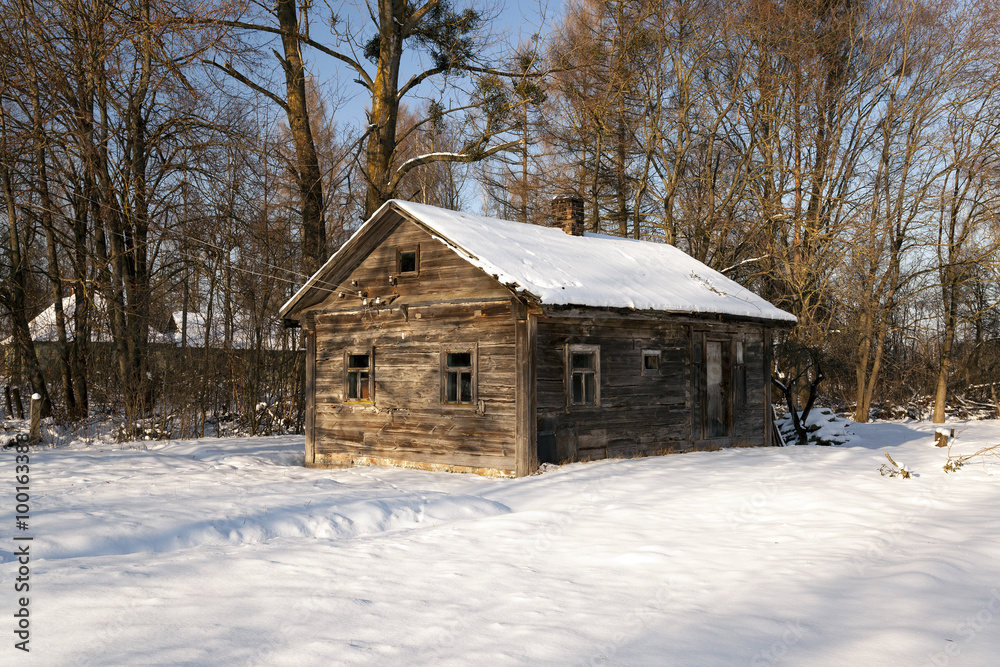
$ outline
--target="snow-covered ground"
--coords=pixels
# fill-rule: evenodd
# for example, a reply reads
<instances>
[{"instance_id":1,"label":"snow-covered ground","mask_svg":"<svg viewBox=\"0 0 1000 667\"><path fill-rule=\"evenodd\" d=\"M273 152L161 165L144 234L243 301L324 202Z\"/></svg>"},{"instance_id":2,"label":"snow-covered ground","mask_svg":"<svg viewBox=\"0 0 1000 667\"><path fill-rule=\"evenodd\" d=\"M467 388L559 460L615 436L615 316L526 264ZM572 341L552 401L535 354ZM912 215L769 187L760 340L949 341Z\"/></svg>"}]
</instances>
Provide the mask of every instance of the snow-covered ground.
<instances>
[{"instance_id":1,"label":"snow-covered ground","mask_svg":"<svg viewBox=\"0 0 1000 667\"><path fill-rule=\"evenodd\" d=\"M14 452L0 453L0 609L6 619L0 664L503 665L527 664L720 665L994 665L1000 650L1000 463L971 464L952 474L942 472L947 454L933 446L934 427L925 423L883 423L852 427L848 445L745 449L568 465L517 481L396 469L308 470L302 467L302 438L255 438L116 445L74 443L30 453L30 530L15 530ZM31 535L30 655L14 650L14 535ZM960 434L953 455L1000 442L1000 422L951 423ZM915 474L909 479L880 476L885 452Z\"/></svg>"}]
</instances>

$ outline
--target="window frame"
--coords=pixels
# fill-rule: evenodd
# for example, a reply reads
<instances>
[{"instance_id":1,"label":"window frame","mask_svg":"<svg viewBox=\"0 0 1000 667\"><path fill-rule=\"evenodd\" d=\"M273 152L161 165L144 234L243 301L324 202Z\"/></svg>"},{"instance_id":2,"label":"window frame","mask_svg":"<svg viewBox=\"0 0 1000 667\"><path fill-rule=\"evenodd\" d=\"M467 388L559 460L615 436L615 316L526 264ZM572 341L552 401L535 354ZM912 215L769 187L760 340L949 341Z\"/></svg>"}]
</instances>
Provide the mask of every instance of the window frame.
<instances>
[{"instance_id":1,"label":"window frame","mask_svg":"<svg viewBox=\"0 0 1000 667\"><path fill-rule=\"evenodd\" d=\"M641 363L640 370L642 376L661 376L662 360L662 350L658 349L642 349L641 354ZM656 367L652 369L648 369L646 366L646 357L652 357L656 359Z\"/></svg>"},{"instance_id":2,"label":"window frame","mask_svg":"<svg viewBox=\"0 0 1000 667\"><path fill-rule=\"evenodd\" d=\"M564 380L565 384L566 406L567 410L592 409L601 407L601 364L600 345L594 344L566 344L564 361L565 369ZM573 354L592 354L594 358L594 366L593 370L594 380L594 403L583 402L579 403L573 401L573 384L575 372L572 363Z\"/></svg>"},{"instance_id":3,"label":"window frame","mask_svg":"<svg viewBox=\"0 0 1000 667\"><path fill-rule=\"evenodd\" d=\"M398 247L396 250L395 274L400 277L414 277L419 275L420 271L420 247L418 243L417 245L413 246ZM414 253L414 271L402 271L402 262L403 254Z\"/></svg>"},{"instance_id":4,"label":"window frame","mask_svg":"<svg viewBox=\"0 0 1000 667\"><path fill-rule=\"evenodd\" d=\"M478 344L459 345L455 344L441 346L440 353L440 404L445 407L469 409L476 409L478 405ZM469 369L471 386L471 396L469 401L461 401L461 370L458 370L458 401L449 401L447 392L448 386L448 376L452 369ZM448 366L448 354L466 354L470 354L470 366Z\"/></svg>"},{"instance_id":5,"label":"window frame","mask_svg":"<svg viewBox=\"0 0 1000 667\"><path fill-rule=\"evenodd\" d=\"M374 403L375 396L374 365L374 347L367 348L352 348L344 350L343 369L343 402L351 404L361 404L366 405ZM368 355L368 361L367 371L368 375L368 398L354 398L350 397L350 377L353 372L360 371L362 367L352 367L350 363L351 356Z\"/></svg>"}]
</instances>

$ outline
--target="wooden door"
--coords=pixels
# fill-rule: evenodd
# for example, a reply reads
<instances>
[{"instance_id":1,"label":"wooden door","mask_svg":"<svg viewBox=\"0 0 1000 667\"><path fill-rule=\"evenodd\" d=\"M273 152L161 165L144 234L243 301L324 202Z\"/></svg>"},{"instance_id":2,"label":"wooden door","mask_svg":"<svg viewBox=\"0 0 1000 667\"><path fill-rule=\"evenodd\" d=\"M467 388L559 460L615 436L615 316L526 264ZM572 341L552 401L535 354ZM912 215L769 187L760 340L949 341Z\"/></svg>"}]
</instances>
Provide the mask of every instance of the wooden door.
<instances>
[{"instance_id":1,"label":"wooden door","mask_svg":"<svg viewBox=\"0 0 1000 667\"><path fill-rule=\"evenodd\" d=\"M707 439L731 436L731 415L732 397L730 375L729 342L717 340L706 340L704 366L705 370L704 391L704 408L703 437Z\"/></svg>"}]
</instances>

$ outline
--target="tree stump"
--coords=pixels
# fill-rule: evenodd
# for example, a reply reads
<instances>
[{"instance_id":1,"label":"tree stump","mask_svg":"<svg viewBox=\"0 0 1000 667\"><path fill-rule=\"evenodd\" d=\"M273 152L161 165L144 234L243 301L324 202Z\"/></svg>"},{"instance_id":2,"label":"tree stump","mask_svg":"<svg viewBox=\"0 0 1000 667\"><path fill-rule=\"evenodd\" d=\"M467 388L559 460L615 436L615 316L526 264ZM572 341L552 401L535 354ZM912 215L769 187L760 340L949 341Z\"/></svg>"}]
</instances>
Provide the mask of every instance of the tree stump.
<instances>
[{"instance_id":1,"label":"tree stump","mask_svg":"<svg viewBox=\"0 0 1000 667\"><path fill-rule=\"evenodd\" d=\"M935 432L935 447L947 447L949 442L949 438L954 438L954 429L950 429L950 433L944 429L939 428Z\"/></svg>"}]
</instances>

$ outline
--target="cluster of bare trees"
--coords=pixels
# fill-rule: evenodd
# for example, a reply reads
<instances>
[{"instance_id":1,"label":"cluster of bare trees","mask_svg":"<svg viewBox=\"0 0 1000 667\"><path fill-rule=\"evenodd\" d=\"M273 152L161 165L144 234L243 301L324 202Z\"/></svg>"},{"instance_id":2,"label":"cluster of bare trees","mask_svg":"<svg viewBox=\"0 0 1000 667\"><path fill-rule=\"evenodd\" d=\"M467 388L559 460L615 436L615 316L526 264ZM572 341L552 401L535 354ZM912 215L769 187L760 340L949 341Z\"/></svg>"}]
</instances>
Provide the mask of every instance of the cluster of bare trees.
<instances>
[{"instance_id":1,"label":"cluster of bare trees","mask_svg":"<svg viewBox=\"0 0 1000 667\"><path fill-rule=\"evenodd\" d=\"M290 195L288 170L281 160L283 141L266 109L231 93L207 76L202 60L234 44L223 31L190 28L184 6L150 1L71 0L41 3L25 0L0 2L0 24L8 37L0 47L0 170L4 215L0 218L4 239L0 307L4 315L5 363L8 382L25 380L43 397L45 413L56 403L64 417L80 419L93 407L110 408L133 419L152 412L177 374L191 371L202 379L184 399L219 390L215 369L225 356L209 349L238 350L245 364L258 364L261 350L274 347L271 314L297 279L299 254L289 249L288 238L298 233L297 202ZM218 346L202 342L200 356L185 338L187 314L177 322L184 360L155 350L173 324L173 313L199 312L201 338L213 338L212 328L224 333ZM27 323L52 303L55 320L42 345ZM237 341L232 322L238 322L244 341ZM264 392L246 400L254 405Z\"/></svg>"},{"instance_id":2,"label":"cluster of bare trees","mask_svg":"<svg viewBox=\"0 0 1000 667\"><path fill-rule=\"evenodd\" d=\"M518 76L492 67L485 55L485 15L444 1L386 2L324 13L307 2L188 2L80 0L1 0L0 23L10 39L0 46L0 168L5 246L0 304L6 382L27 383L44 398L44 411L79 420L97 406L123 414L130 424L157 414L161 430L170 414L183 433L203 433L213 414L237 413L251 423L295 414L301 362L295 333L283 331L273 318L279 307L368 214L393 195L458 206L462 184L449 169L511 148L508 89ZM333 118L342 90L327 91L308 74L308 60L319 56L343 66L370 102L366 126L339 128ZM54 302L50 332L31 331L30 321Z\"/></svg>"},{"instance_id":3,"label":"cluster of bare trees","mask_svg":"<svg viewBox=\"0 0 1000 667\"><path fill-rule=\"evenodd\" d=\"M371 212L392 196L457 208L481 206L500 217L545 224L551 196L573 194L585 200L591 230L671 243L748 285L800 318L781 345L781 370L813 386L822 371L826 389L866 421L875 404L934 395L934 419L943 419L949 390L969 386L992 388L999 325L996 303L1000 72L997 8L992 0L973 7L958 0L570 0L552 30L503 47L483 9L442 0L396 0L318 7L307 0L170 2L157 0L0 0L0 159L3 237L0 335L11 336L5 359L10 381L27 383L70 419L85 416L92 404L120 406L128 418L181 411L192 432L203 432L212 413L237 412L253 423L279 403L294 414L300 361L297 339L272 320L279 306ZM27 323L54 302L54 335L40 355ZM335 122L342 99L364 99L365 123ZM341 84L321 82L317 62ZM157 347L172 325L170 353Z\"/></svg>"},{"instance_id":4,"label":"cluster of bare trees","mask_svg":"<svg viewBox=\"0 0 1000 667\"><path fill-rule=\"evenodd\" d=\"M590 228L608 233L664 240L749 285L799 317L799 325L782 346L784 370L814 378L821 368L828 379L826 388L852 406L857 420L866 421L878 396L904 401L913 394L934 395L934 419L943 420L947 393L958 382L991 383L981 359L994 356L997 331L988 329L996 302L1000 73L996 3L975 5L949 0L747 0L735 3L712 0L574 0L551 42L550 65L555 71L544 79L544 101L532 109L531 142L523 163L492 161L483 167L496 213L537 222L545 216L544 198L568 190L588 201ZM956 376L955 360L960 341L966 355L976 349L980 362Z\"/></svg>"}]
</instances>

